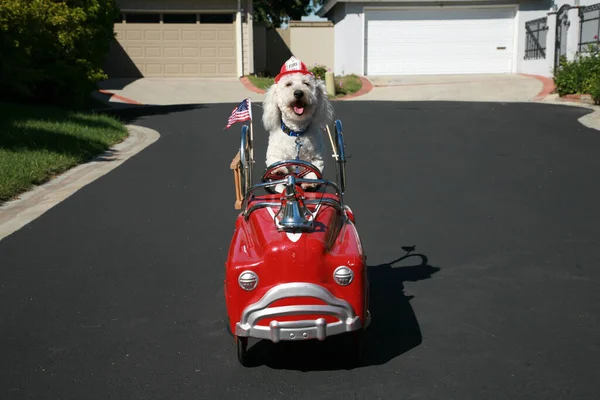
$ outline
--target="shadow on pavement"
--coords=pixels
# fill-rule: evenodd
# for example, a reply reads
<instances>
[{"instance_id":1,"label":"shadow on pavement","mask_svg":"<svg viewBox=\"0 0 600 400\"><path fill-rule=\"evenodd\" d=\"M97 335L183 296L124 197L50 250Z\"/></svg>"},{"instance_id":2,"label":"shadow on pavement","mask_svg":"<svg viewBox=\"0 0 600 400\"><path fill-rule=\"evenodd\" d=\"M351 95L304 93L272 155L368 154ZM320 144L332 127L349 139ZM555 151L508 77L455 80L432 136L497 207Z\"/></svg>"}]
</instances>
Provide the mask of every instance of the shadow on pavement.
<instances>
[{"instance_id":1,"label":"shadow on pavement","mask_svg":"<svg viewBox=\"0 0 600 400\"><path fill-rule=\"evenodd\" d=\"M404 295L404 282L414 282L431 278L440 268L429 265L427 256L413 252L414 246L402 247L406 254L399 258L388 263L367 267L370 284L370 309L372 316L371 324L365 332L364 358L361 367L384 364L420 345L422 340L419 324L410 303L413 296ZM255 342L248 350L248 363L250 367L265 365L271 368L305 371L318 371L348 369L354 368L345 356L348 352L349 341L347 335L332 336L322 342L317 341L297 342L282 342L275 344L266 340ZM421 262L405 266L393 266L406 259L417 259Z\"/></svg>"},{"instance_id":2,"label":"shadow on pavement","mask_svg":"<svg viewBox=\"0 0 600 400\"><path fill-rule=\"evenodd\" d=\"M126 124L130 123L142 117L150 116L163 115L185 111L205 108L206 106L202 104L183 104L179 105L127 105L126 107L109 109L98 110L97 113L111 116Z\"/></svg>"}]
</instances>

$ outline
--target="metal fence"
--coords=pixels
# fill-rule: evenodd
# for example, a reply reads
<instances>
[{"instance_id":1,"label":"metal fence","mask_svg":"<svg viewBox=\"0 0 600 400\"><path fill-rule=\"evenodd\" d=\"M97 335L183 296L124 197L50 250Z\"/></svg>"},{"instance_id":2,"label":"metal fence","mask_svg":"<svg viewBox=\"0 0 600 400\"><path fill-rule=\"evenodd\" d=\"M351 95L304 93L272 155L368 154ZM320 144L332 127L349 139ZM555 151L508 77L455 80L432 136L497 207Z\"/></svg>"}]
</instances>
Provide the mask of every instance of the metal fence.
<instances>
[{"instance_id":1,"label":"metal fence","mask_svg":"<svg viewBox=\"0 0 600 400\"><path fill-rule=\"evenodd\" d=\"M537 19L525 22L526 40L525 54L524 58L527 60L534 59L544 59L546 56L546 40L548 28L547 23L547 17Z\"/></svg>"},{"instance_id":2,"label":"metal fence","mask_svg":"<svg viewBox=\"0 0 600 400\"><path fill-rule=\"evenodd\" d=\"M586 52L588 45L600 44L599 36L600 38L600 3L581 8L579 9L580 25L579 52Z\"/></svg>"}]
</instances>

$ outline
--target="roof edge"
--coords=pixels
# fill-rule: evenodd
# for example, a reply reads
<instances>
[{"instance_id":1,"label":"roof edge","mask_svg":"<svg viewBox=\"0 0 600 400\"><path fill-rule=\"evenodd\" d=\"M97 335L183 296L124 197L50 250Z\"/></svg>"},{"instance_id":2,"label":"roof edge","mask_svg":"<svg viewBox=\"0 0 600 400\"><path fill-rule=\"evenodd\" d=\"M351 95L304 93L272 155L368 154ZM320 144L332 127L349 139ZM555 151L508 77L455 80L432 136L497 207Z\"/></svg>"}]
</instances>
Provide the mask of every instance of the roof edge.
<instances>
[{"instance_id":1,"label":"roof edge","mask_svg":"<svg viewBox=\"0 0 600 400\"><path fill-rule=\"evenodd\" d=\"M336 4L339 1L335 0L328 0L321 8L316 14L320 17L324 17Z\"/></svg>"}]
</instances>

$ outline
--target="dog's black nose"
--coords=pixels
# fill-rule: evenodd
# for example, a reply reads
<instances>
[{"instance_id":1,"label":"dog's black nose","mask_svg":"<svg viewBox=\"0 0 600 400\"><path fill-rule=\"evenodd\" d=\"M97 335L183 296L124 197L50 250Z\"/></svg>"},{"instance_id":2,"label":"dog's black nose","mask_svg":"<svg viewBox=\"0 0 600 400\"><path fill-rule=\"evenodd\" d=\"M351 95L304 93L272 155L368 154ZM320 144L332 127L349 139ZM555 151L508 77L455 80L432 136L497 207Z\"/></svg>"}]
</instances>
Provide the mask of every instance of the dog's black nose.
<instances>
[{"instance_id":1,"label":"dog's black nose","mask_svg":"<svg viewBox=\"0 0 600 400\"><path fill-rule=\"evenodd\" d=\"M294 90L294 97L298 99L303 97L304 96L304 92L300 90L296 90L295 92Z\"/></svg>"}]
</instances>

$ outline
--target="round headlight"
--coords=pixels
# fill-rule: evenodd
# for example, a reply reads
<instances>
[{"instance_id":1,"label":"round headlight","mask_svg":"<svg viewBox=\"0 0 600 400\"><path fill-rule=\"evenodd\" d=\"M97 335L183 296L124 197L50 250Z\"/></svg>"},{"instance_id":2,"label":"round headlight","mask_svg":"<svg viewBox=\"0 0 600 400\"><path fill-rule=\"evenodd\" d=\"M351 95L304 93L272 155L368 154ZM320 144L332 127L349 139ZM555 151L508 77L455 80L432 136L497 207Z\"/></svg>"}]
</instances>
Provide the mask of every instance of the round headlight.
<instances>
[{"instance_id":1,"label":"round headlight","mask_svg":"<svg viewBox=\"0 0 600 400\"><path fill-rule=\"evenodd\" d=\"M247 291L251 291L251 290L255 289L258 283L258 278L257 274L251 271L245 271L240 274L240 275L238 279L238 282L241 288Z\"/></svg>"},{"instance_id":2,"label":"round headlight","mask_svg":"<svg viewBox=\"0 0 600 400\"><path fill-rule=\"evenodd\" d=\"M348 285L352 282L354 275L353 271L349 268L345 266L339 266L334 272L334 279L336 283L342 286L344 286Z\"/></svg>"}]
</instances>

